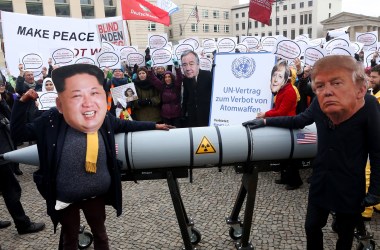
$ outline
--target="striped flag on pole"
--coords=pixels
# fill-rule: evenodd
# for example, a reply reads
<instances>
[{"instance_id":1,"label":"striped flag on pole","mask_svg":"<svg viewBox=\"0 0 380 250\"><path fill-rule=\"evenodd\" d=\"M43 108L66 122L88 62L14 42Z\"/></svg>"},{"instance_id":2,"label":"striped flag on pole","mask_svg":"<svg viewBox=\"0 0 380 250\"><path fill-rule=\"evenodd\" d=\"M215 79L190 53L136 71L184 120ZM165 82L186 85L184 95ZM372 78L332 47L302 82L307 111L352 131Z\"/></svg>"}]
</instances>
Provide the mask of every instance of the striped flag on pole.
<instances>
[{"instance_id":1,"label":"striped flag on pole","mask_svg":"<svg viewBox=\"0 0 380 250\"><path fill-rule=\"evenodd\" d=\"M195 17L197 21L198 24L200 22L198 10L197 6L197 4L193 10L191 15Z\"/></svg>"}]
</instances>

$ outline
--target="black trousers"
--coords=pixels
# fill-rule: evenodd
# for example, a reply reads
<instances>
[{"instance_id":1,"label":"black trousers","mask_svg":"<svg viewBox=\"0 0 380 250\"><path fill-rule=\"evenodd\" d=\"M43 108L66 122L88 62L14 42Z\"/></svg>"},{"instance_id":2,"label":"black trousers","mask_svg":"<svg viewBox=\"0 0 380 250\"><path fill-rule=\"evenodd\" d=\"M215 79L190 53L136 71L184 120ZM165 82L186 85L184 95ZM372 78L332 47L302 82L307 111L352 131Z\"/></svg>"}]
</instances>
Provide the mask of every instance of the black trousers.
<instances>
[{"instance_id":1,"label":"black trousers","mask_svg":"<svg viewBox=\"0 0 380 250\"><path fill-rule=\"evenodd\" d=\"M305 224L305 228L307 240L307 250L323 250L323 235L322 228L326 225L327 221L330 211L313 204L309 203L307 208L307 212ZM361 217L361 213L351 214L347 214L336 212L336 223L337 227L338 239L336 245L336 250L351 250L353 242L354 232L355 227L359 224Z\"/></svg>"},{"instance_id":2,"label":"black trousers","mask_svg":"<svg viewBox=\"0 0 380 250\"><path fill-rule=\"evenodd\" d=\"M105 202L104 197L97 197L85 200L71 204L66 208L60 211L60 222L62 226L61 231L61 240L60 244L59 249L70 250L78 250L78 239L80 224L80 210L82 210L85 216L87 222L91 229L91 231L94 237L94 249L105 250L109 249L108 237L106 231L105 222L106 218L105 209Z\"/></svg>"},{"instance_id":3,"label":"black trousers","mask_svg":"<svg viewBox=\"0 0 380 250\"><path fill-rule=\"evenodd\" d=\"M26 215L22 205L20 201L21 195L21 189L20 185L13 172L12 165L14 163L9 163L0 166L0 188L6 206L14 222L17 229L23 229L29 227L30 223L31 223L30 218Z\"/></svg>"},{"instance_id":4,"label":"black trousers","mask_svg":"<svg viewBox=\"0 0 380 250\"><path fill-rule=\"evenodd\" d=\"M285 160L280 162L281 175L281 179L282 181L290 186L299 186L303 184L303 182L300 176L299 169L300 164L301 166L301 162L298 160Z\"/></svg>"}]
</instances>

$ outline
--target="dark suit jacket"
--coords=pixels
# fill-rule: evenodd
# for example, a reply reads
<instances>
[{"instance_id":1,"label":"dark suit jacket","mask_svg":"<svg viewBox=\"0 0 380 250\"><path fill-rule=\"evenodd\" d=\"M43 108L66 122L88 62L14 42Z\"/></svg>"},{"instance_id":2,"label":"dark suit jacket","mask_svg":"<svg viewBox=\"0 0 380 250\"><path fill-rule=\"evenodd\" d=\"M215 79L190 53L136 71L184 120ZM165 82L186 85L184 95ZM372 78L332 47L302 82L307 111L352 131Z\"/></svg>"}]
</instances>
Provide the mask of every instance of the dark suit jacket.
<instances>
[{"instance_id":1,"label":"dark suit jacket","mask_svg":"<svg viewBox=\"0 0 380 250\"><path fill-rule=\"evenodd\" d=\"M366 94L365 99L365 105L350 118L338 125L334 126L320 108L317 98L314 99L310 106L305 112L293 117L275 117L266 119L266 125L269 126L293 128L301 128L314 122L316 124L318 136L318 149L316 157L313 163L313 170L309 192L309 202L328 210L348 214L363 212L361 204L366 194L365 185L365 168L368 155L371 163L371 177L368 192L372 194L380 196L380 111L380 107L375 97Z\"/></svg>"},{"instance_id":2,"label":"dark suit jacket","mask_svg":"<svg viewBox=\"0 0 380 250\"><path fill-rule=\"evenodd\" d=\"M58 223L58 214L55 209L56 197L56 176L66 132L69 125L65 122L63 115L59 113L57 109L53 108L47 111L30 123L26 123L25 114L26 116L25 107L30 104L16 101L12 110L11 123L11 132L12 136L15 141L37 141L37 145L40 165L39 169L33 174L34 180L41 195L45 198L47 206L47 212L53 222L55 230ZM111 186L105 197L107 204L111 205L117 210L117 217L122 213L122 200L120 170L120 163L116 158L115 142L114 137L115 133L124 133L129 132L155 129L155 123L151 122L142 122L122 120L110 114L108 112L99 131L103 138L105 143L107 156L107 164L111 177Z\"/></svg>"},{"instance_id":3,"label":"dark suit jacket","mask_svg":"<svg viewBox=\"0 0 380 250\"><path fill-rule=\"evenodd\" d=\"M200 70L197 78L197 82L195 83L195 79L184 78L183 81L184 92L183 93L183 102L182 106L183 112L187 119L187 127L197 127L208 126L209 124L210 107L212 91L212 73L209 71Z\"/></svg>"}]
</instances>

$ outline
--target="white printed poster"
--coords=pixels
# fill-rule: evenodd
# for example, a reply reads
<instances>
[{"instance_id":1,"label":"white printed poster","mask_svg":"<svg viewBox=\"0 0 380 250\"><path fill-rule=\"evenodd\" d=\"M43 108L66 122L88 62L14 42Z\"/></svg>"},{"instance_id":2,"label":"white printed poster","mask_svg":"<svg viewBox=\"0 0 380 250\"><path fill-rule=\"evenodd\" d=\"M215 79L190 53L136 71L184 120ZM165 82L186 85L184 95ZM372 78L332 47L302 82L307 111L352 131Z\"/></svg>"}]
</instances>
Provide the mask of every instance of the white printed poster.
<instances>
[{"instance_id":1,"label":"white printed poster","mask_svg":"<svg viewBox=\"0 0 380 250\"><path fill-rule=\"evenodd\" d=\"M38 104L38 109L41 110L48 110L53 107L56 107L56 99L58 95L57 92L53 91L52 92L48 91L50 92L37 92L38 96L38 99L36 100Z\"/></svg>"},{"instance_id":2,"label":"white printed poster","mask_svg":"<svg viewBox=\"0 0 380 250\"><path fill-rule=\"evenodd\" d=\"M275 55L270 53L234 53L230 54L217 54L215 58L215 65L213 83L212 101L209 126L228 126L241 124L242 122L256 118L257 112L265 112L271 109L272 105L272 94L270 88L271 71L275 63Z\"/></svg>"},{"instance_id":3,"label":"white printed poster","mask_svg":"<svg viewBox=\"0 0 380 250\"><path fill-rule=\"evenodd\" d=\"M363 49L364 51L369 50L375 50L377 49L378 33L377 31L371 31L373 32L359 33L357 31L356 36L356 41L361 43L364 44Z\"/></svg>"},{"instance_id":4,"label":"white printed poster","mask_svg":"<svg viewBox=\"0 0 380 250\"><path fill-rule=\"evenodd\" d=\"M277 40L272 52L278 56L284 59L286 59L292 61L297 58L300 58L303 53L304 49L304 44L301 44L295 41L287 39L284 37L279 37Z\"/></svg>"},{"instance_id":5,"label":"white printed poster","mask_svg":"<svg viewBox=\"0 0 380 250\"><path fill-rule=\"evenodd\" d=\"M74 51L74 56L78 61L81 57L93 60L93 56L97 54L101 47L98 34L98 25L121 20L120 16L116 17L95 19L81 19L30 15L1 11L2 30L4 38L5 58L9 69L12 75L19 75L18 67L19 59L18 55L23 54L40 54L46 67L48 59L54 57L49 53L54 49L68 49Z\"/></svg>"},{"instance_id":6,"label":"white printed poster","mask_svg":"<svg viewBox=\"0 0 380 250\"><path fill-rule=\"evenodd\" d=\"M125 105L125 103L133 101L138 99L138 98L134 83L129 83L117 87L111 88L111 92L113 99L114 104L117 105L118 102Z\"/></svg>"},{"instance_id":7,"label":"white printed poster","mask_svg":"<svg viewBox=\"0 0 380 250\"><path fill-rule=\"evenodd\" d=\"M116 21L99 24L97 25L98 29L98 34L100 43L101 42L107 42L120 46L124 46L127 44L126 41L126 35L124 31L123 20L118 20L120 21Z\"/></svg>"},{"instance_id":8,"label":"white printed poster","mask_svg":"<svg viewBox=\"0 0 380 250\"><path fill-rule=\"evenodd\" d=\"M218 50L219 53L226 52L228 53L235 52L235 50L237 43L237 38L235 37L225 37L223 38L219 38L217 42L217 46Z\"/></svg>"},{"instance_id":9,"label":"white printed poster","mask_svg":"<svg viewBox=\"0 0 380 250\"><path fill-rule=\"evenodd\" d=\"M167 46L168 42L167 34L165 33L161 33L163 34L148 34L148 45L150 49L156 49L163 48Z\"/></svg>"}]
</instances>

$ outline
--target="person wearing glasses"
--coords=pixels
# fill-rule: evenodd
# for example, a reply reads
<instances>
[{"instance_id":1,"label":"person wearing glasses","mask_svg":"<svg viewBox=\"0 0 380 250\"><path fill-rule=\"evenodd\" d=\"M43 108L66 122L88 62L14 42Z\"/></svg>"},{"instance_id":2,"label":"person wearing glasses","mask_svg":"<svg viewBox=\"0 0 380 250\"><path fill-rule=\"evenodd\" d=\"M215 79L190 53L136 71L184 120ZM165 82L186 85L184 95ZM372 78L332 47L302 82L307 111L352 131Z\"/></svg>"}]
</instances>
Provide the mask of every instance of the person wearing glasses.
<instances>
[{"instance_id":1,"label":"person wearing glasses","mask_svg":"<svg viewBox=\"0 0 380 250\"><path fill-rule=\"evenodd\" d=\"M200 70L199 58L197 54L190 50L182 52L181 58L181 62L184 75L183 84L183 93L182 112L185 119L185 127L201 127L209 125L210 107L212 91L212 74L210 71Z\"/></svg>"}]
</instances>

